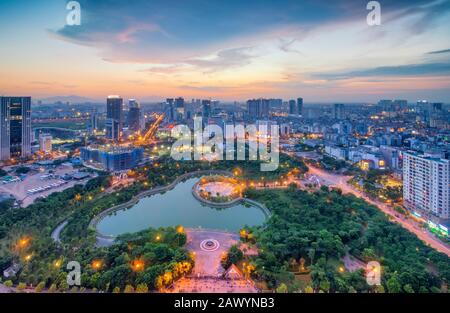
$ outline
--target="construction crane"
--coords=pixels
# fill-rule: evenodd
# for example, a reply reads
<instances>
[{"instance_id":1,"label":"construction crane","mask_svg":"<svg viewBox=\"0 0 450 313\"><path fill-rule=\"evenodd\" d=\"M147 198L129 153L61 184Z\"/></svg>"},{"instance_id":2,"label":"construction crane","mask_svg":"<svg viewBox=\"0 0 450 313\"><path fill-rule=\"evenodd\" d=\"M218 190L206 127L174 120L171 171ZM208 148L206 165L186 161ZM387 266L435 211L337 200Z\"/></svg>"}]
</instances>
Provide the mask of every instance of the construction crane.
<instances>
[{"instance_id":1,"label":"construction crane","mask_svg":"<svg viewBox=\"0 0 450 313\"><path fill-rule=\"evenodd\" d=\"M164 113L157 115L156 119L149 128L144 135L145 136L139 136L137 142L139 144L143 145L149 143L148 141L154 137L159 126L162 122L164 118Z\"/></svg>"}]
</instances>

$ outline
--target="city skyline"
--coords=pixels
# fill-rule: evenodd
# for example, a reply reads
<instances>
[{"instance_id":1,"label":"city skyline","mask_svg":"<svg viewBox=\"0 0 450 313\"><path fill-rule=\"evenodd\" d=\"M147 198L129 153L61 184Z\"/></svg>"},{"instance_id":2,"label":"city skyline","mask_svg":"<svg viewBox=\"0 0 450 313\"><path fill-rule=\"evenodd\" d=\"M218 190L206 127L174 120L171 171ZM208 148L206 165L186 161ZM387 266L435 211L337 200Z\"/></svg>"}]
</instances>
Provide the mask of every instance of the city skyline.
<instances>
[{"instance_id":1,"label":"city skyline","mask_svg":"<svg viewBox=\"0 0 450 313\"><path fill-rule=\"evenodd\" d=\"M173 96L183 96L187 98L214 98L226 101L245 101L256 97L294 99L300 96L307 102L376 102L380 99L399 98L414 102L420 99L450 103L450 48L445 39L449 37L448 19L450 15L450 1L417 1L381 1L381 26L369 26L366 22L366 2L355 1L313 2L285 1L273 3L250 1L245 3L233 1L227 3L194 1L185 4L136 1L132 7L121 1L81 1L81 26L66 26L66 1L42 1L30 4L23 1L5 1L0 4L0 28L4 30L0 34L4 49L0 53L0 93L4 95L29 94L35 99L57 96L76 95L103 102L107 94L121 94L124 99L136 98L142 101L157 101Z\"/></svg>"}]
</instances>

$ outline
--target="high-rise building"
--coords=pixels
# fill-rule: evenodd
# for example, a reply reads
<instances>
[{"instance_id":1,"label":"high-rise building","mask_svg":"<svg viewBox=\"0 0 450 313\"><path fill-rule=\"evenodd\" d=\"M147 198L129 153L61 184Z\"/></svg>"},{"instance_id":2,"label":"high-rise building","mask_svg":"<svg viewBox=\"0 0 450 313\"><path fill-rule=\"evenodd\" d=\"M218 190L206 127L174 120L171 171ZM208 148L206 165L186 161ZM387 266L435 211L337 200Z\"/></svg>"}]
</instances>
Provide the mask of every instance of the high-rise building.
<instances>
[{"instance_id":1,"label":"high-rise building","mask_svg":"<svg viewBox=\"0 0 450 313\"><path fill-rule=\"evenodd\" d=\"M180 121L183 119L184 115L185 107L185 103L184 98L180 97L179 97L175 99L175 119L176 121Z\"/></svg>"},{"instance_id":2,"label":"high-rise building","mask_svg":"<svg viewBox=\"0 0 450 313\"><path fill-rule=\"evenodd\" d=\"M178 108L183 108L184 106L184 102L185 104L184 98L180 97L179 97L175 99L175 107Z\"/></svg>"},{"instance_id":3,"label":"high-rise building","mask_svg":"<svg viewBox=\"0 0 450 313\"><path fill-rule=\"evenodd\" d=\"M344 117L344 104L339 103L335 103L333 107L333 118L339 120L343 119Z\"/></svg>"},{"instance_id":4,"label":"high-rise building","mask_svg":"<svg viewBox=\"0 0 450 313\"><path fill-rule=\"evenodd\" d=\"M84 162L95 163L104 169L110 171L122 171L136 167L143 157L143 148L129 148L113 146L110 147L106 146L100 147L90 146L80 148L80 157Z\"/></svg>"},{"instance_id":5,"label":"high-rise building","mask_svg":"<svg viewBox=\"0 0 450 313\"><path fill-rule=\"evenodd\" d=\"M140 105L136 99L129 99L128 102L128 109L134 107L140 107Z\"/></svg>"},{"instance_id":6,"label":"high-rise building","mask_svg":"<svg viewBox=\"0 0 450 313\"><path fill-rule=\"evenodd\" d=\"M167 98L166 101L166 118L169 122L173 122L175 119L175 114L174 99L172 98Z\"/></svg>"},{"instance_id":7,"label":"high-rise building","mask_svg":"<svg viewBox=\"0 0 450 313\"><path fill-rule=\"evenodd\" d=\"M129 110L127 120L128 128L133 131L139 131L141 128L141 119L142 121L141 114L142 116L141 111L140 104L135 100L130 98L129 103Z\"/></svg>"},{"instance_id":8,"label":"high-rise building","mask_svg":"<svg viewBox=\"0 0 450 313\"><path fill-rule=\"evenodd\" d=\"M95 111L94 110L91 114L90 121L91 119L90 128L91 132L93 132L99 129L99 114Z\"/></svg>"},{"instance_id":9,"label":"high-rise building","mask_svg":"<svg viewBox=\"0 0 450 313\"><path fill-rule=\"evenodd\" d=\"M269 117L270 105L270 101L267 99L252 99L247 101L247 107L248 113L251 118L265 118Z\"/></svg>"},{"instance_id":10,"label":"high-rise building","mask_svg":"<svg viewBox=\"0 0 450 313\"><path fill-rule=\"evenodd\" d=\"M203 100L201 101L202 107L202 115L203 119L206 119L210 117L211 115L212 108L211 107L211 100Z\"/></svg>"},{"instance_id":11,"label":"high-rise building","mask_svg":"<svg viewBox=\"0 0 450 313\"><path fill-rule=\"evenodd\" d=\"M123 124L124 120L123 115L123 99L119 96L108 96L107 101L107 105L106 128L106 138L117 141L120 139L123 128Z\"/></svg>"},{"instance_id":12,"label":"high-rise building","mask_svg":"<svg viewBox=\"0 0 450 313\"><path fill-rule=\"evenodd\" d=\"M380 100L378 103L382 110L386 112L392 111L393 106L393 102L392 100L388 100L384 99L386 100Z\"/></svg>"},{"instance_id":13,"label":"high-rise building","mask_svg":"<svg viewBox=\"0 0 450 313\"><path fill-rule=\"evenodd\" d=\"M298 115L302 115L303 111L303 98L297 98L297 113Z\"/></svg>"},{"instance_id":14,"label":"high-rise building","mask_svg":"<svg viewBox=\"0 0 450 313\"><path fill-rule=\"evenodd\" d=\"M269 99L270 110L271 109L281 109L282 107L283 100L281 99Z\"/></svg>"},{"instance_id":15,"label":"high-rise building","mask_svg":"<svg viewBox=\"0 0 450 313\"><path fill-rule=\"evenodd\" d=\"M297 115L298 114L297 111L296 101L292 99L293 100L289 100L289 114L293 115Z\"/></svg>"},{"instance_id":16,"label":"high-rise building","mask_svg":"<svg viewBox=\"0 0 450 313\"><path fill-rule=\"evenodd\" d=\"M431 106L431 112L434 114L438 114L442 113L443 105L443 103L432 103Z\"/></svg>"},{"instance_id":17,"label":"high-rise building","mask_svg":"<svg viewBox=\"0 0 450 313\"><path fill-rule=\"evenodd\" d=\"M40 134L39 137L39 150L47 154L48 152L49 154L52 150L52 136L49 134Z\"/></svg>"},{"instance_id":18,"label":"high-rise building","mask_svg":"<svg viewBox=\"0 0 450 313\"><path fill-rule=\"evenodd\" d=\"M31 153L31 97L0 97L1 106L0 111L0 160L6 160L14 158L28 157Z\"/></svg>"},{"instance_id":19,"label":"high-rise building","mask_svg":"<svg viewBox=\"0 0 450 313\"><path fill-rule=\"evenodd\" d=\"M420 154L413 152L405 152L403 155L403 198L405 207L429 219L437 218L449 221L450 200L450 160L444 159L437 155L424 154Z\"/></svg>"},{"instance_id":20,"label":"high-rise building","mask_svg":"<svg viewBox=\"0 0 450 313\"><path fill-rule=\"evenodd\" d=\"M415 111L418 113L423 115L423 117L427 117L425 116L428 115L429 107L429 102L426 100L418 100L416 106Z\"/></svg>"},{"instance_id":21,"label":"high-rise building","mask_svg":"<svg viewBox=\"0 0 450 313\"><path fill-rule=\"evenodd\" d=\"M408 100L397 99L396 100L395 99L393 103L394 107L394 110L397 111L401 110L407 107L408 102L406 101Z\"/></svg>"},{"instance_id":22,"label":"high-rise building","mask_svg":"<svg viewBox=\"0 0 450 313\"><path fill-rule=\"evenodd\" d=\"M184 120L188 120L193 118L193 105L192 103L190 104L186 102L184 104L183 118Z\"/></svg>"}]
</instances>

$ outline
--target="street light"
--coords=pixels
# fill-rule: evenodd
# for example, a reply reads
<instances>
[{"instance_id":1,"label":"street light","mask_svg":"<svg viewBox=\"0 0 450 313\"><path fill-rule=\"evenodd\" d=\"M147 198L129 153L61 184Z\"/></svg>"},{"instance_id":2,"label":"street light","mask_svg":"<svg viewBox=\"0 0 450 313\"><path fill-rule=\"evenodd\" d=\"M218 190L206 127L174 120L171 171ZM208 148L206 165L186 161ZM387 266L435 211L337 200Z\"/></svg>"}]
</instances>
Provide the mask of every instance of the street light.
<instances>
[{"instance_id":1,"label":"street light","mask_svg":"<svg viewBox=\"0 0 450 313\"><path fill-rule=\"evenodd\" d=\"M142 260L136 259L138 260L134 260L131 265L133 271L140 271L144 270L144 262Z\"/></svg>"},{"instance_id":2,"label":"street light","mask_svg":"<svg viewBox=\"0 0 450 313\"><path fill-rule=\"evenodd\" d=\"M94 260L92 263L92 268L96 270L100 269L102 266L102 262L99 260Z\"/></svg>"},{"instance_id":3,"label":"street light","mask_svg":"<svg viewBox=\"0 0 450 313\"><path fill-rule=\"evenodd\" d=\"M23 238L19 240L18 246L21 248L25 248L29 243L30 239L28 238Z\"/></svg>"}]
</instances>

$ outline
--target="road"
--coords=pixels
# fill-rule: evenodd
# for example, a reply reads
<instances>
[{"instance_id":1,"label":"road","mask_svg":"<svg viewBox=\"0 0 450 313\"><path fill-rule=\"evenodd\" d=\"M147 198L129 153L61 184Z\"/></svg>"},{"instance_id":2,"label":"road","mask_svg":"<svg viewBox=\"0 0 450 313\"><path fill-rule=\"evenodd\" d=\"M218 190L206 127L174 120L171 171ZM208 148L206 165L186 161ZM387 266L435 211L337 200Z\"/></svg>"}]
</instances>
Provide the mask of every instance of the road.
<instances>
[{"instance_id":1,"label":"road","mask_svg":"<svg viewBox=\"0 0 450 313\"><path fill-rule=\"evenodd\" d=\"M60 234L63 229L68 223L68 221L64 221L64 222L60 224L55 228L51 234L51 236L54 241L58 243L60 243Z\"/></svg>"},{"instance_id":2,"label":"road","mask_svg":"<svg viewBox=\"0 0 450 313\"><path fill-rule=\"evenodd\" d=\"M379 201L373 200L368 197L361 191L346 182L352 177L326 172L326 171L307 164L309 170L309 174L317 176L327 185L340 188L344 194L347 193L352 194L367 201L367 202L376 206L382 211L389 216L396 222L409 231L413 233L426 244L450 257L450 247L444 243L426 230L421 229L416 222L395 216L399 215L388 205Z\"/></svg>"}]
</instances>

